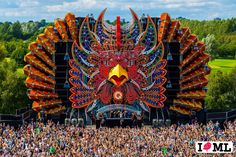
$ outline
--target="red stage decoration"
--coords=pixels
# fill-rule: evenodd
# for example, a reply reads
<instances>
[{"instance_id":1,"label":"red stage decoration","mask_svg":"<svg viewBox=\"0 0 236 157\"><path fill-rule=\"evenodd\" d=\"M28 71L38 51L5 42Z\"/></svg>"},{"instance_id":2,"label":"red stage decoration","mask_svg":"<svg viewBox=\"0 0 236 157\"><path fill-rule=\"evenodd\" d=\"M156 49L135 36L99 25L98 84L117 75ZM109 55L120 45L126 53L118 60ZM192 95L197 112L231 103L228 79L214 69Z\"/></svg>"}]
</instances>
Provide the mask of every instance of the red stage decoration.
<instances>
[{"instance_id":1,"label":"red stage decoration","mask_svg":"<svg viewBox=\"0 0 236 157\"><path fill-rule=\"evenodd\" d=\"M117 49L120 50L121 42L121 29L120 22L120 18L121 17L117 16L116 21L116 34L117 42L116 40L117 44Z\"/></svg>"},{"instance_id":2,"label":"red stage decoration","mask_svg":"<svg viewBox=\"0 0 236 157\"><path fill-rule=\"evenodd\" d=\"M25 61L29 64L24 67L24 71L27 76L26 85L29 89L28 94L29 98L33 101L33 109L37 111L44 110L49 113L59 112L64 109L63 104L55 90L55 73L56 69L55 60L52 59L56 50L55 43L60 42L69 42L73 41L72 49L72 57L69 61L69 81L71 86L70 90L71 94L69 99L72 103L72 108L86 108L98 99L104 104L118 103L131 105L136 101L143 103L149 107L159 108L163 107L166 100L165 91L165 85L167 81L167 60L163 58L166 51L164 43L179 42L181 46L180 50L181 59L179 67L180 71L180 90L177 94L170 109L178 112L182 114L191 114L191 110L198 110L202 109L202 101L207 93L202 88L206 86L208 81L205 75L209 74L210 69L207 70L202 67L209 61L210 56L204 52L205 46L194 34L190 34L189 28L180 28L181 24L176 20L171 20L169 14L165 13L161 14L158 26L149 15L146 20L146 27L142 29L141 21L133 10L131 10L132 20L128 25L121 25L120 16L117 17L115 26L107 23L104 19L105 10L99 15L92 30L89 16L85 17L79 25L74 14L68 13L64 19L59 19L55 20L54 26L49 26L45 29L44 34L40 34L35 42L31 43L29 47L30 52L25 57Z\"/></svg>"}]
</instances>

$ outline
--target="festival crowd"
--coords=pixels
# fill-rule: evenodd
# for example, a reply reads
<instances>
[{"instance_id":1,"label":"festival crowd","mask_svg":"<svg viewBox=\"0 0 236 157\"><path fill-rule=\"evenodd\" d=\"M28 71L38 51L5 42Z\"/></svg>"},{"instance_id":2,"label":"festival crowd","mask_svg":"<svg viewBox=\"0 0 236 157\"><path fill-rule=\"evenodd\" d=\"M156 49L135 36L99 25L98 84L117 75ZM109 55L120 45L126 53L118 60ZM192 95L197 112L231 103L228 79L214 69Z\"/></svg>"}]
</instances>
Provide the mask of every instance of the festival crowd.
<instances>
[{"instance_id":1,"label":"festival crowd","mask_svg":"<svg viewBox=\"0 0 236 157\"><path fill-rule=\"evenodd\" d=\"M49 156L68 157L76 156L81 157L183 157L200 156L195 151L195 141L234 141L234 152L230 154L212 154L209 156L216 156L235 157L236 155L235 147L236 139L236 121L224 123L224 129L220 128L218 123L214 123L210 122L206 125L202 125L197 123L192 124L164 126L156 128L148 127L147 126L140 128L128 128L130 127L123 128L119 127L111 128L104 127L97 129L93 127L79 128L81 127L70 125L56 124L50 121L46 124L38 123L25 124L17 128L0 124L0 156L8 157L9 156L18 157L22 156L45 157Z\"/></svg>"}]
</instances>

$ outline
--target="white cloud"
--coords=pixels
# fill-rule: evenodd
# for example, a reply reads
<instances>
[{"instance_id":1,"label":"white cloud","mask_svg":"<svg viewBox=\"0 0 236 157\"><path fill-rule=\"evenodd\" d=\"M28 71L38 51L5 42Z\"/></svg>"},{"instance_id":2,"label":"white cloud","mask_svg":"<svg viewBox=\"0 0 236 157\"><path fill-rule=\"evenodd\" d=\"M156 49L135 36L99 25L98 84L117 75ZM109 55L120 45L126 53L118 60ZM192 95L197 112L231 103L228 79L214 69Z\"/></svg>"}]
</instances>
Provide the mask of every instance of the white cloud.
<instances>
[{"instance_id":1,"label":"white cloud","mask_svg":"<svg viewBox=\"0 0 236 157\"><path fill-rule=\"evenodd\" d=\"M61 12L70 10L83 9L87 10L90 9L94 8L97 4L97 1L95 0L78 0L80 1L70 2L66 2L66 1L61 4L57 5L50 5L46 6L48 12Z\"/></svg>"},{"instance_id":2,"label":"white cloud","mask_svg":"<svg viewBox=\"0 0 236 157\"><path fill-rule=\"evenodd\" d=\"M76 0L72 1L64 0L10 0L6 1L4 0L0 0L0 22L3 19L14 19L19 18L19 20L25 19L25 20L46 18L47 20L51 20L58 17L63 17L68 12L73 12L79 16L84 16L90 13L94 13L95 16L105 8L108 8L107 14L108 18L112 16L117 14L122 16L122 18L130 19L128 8L132 8L140 14L144 13L152 15L157 16L162 12L169 12L174 17L182 16L188 18L203 19L203 18L207 19L218 16L223 17L231 17L236 15L236 3L232 0L171 0Z\"/></svg>"},{"instance_id":3,"label":"white cloud","mask_svg":"<svg viewBox=\"0 0 236 157\"><path fill-rule=\"evenodd\" d=\"M19 0L18 3L19 7L35 7L39 5L40 4L39 1L35 0Z\"/></svg>"}]
</instances>

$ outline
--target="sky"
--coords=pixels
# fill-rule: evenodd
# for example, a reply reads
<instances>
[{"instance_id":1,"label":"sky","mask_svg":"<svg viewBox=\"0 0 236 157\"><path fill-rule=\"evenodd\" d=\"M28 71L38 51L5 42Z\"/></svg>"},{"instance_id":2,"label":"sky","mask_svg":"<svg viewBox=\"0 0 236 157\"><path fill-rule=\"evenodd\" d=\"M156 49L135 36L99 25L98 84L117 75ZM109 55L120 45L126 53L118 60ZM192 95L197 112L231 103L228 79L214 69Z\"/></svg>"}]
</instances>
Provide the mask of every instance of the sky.
<instances>
[{"instance_id":1,"label":"sky","mask_svg":"<svg viewBox=\"0 0 236 157\"><path fill-rule=\"evenodd\" d=\"M67 12L71 12L78 16L85 16L89 14L93 13L95 19L103 9L107 7L107 11L105 15L105 19L113 21L118 16L125 20L130 22L131 16L129 8L131 8L140 16L144 13L151 16L160 16L161 13L165 12L169 13L172 18L183 17L190 19L205 20L209 20L213 19L217 17L224 18L229 18L236 17L236 0L0 0L0 22L9 21L17 21L26 22L30 20L37 21L44 19L51 22L58 18L63 18Z\"/></svg>"}]
</instances>

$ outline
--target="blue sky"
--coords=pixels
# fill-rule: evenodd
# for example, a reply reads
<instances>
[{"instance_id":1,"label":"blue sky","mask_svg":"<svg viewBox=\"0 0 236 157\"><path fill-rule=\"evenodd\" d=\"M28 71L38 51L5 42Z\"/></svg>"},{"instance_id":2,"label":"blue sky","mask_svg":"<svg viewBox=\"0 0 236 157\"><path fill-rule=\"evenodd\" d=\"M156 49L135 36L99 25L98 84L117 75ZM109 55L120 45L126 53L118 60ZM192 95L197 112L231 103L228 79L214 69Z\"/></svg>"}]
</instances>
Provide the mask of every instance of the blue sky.
<instances>
[{"instance_id":1,"label":"blue sky","mask_svg":"<svg viewBox=\"0 0 236 157\"><path fill-rule=\"evenodd\" d=\"M45 19L48 21L53 21L57 18L63 18L67 12L73 12L77 16L86 16L87 14L94 13L95 19L104 8L108 8L105 18L110 20L114 20L116 16L121 16L121 18L125 18L127 21L131 19L131 16L128 8L132 8L140 17L144 13L153 16L159 16L163 12L167 12L174 18L182 16L191 19L206 20L217 18L215 17L226 18L236 17L236 0L0 0L0 21L17 21L15 20L24 21Z\"/></svg>"}]
</instances>

